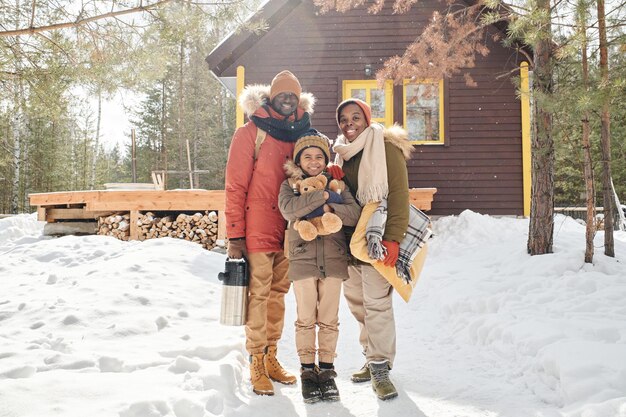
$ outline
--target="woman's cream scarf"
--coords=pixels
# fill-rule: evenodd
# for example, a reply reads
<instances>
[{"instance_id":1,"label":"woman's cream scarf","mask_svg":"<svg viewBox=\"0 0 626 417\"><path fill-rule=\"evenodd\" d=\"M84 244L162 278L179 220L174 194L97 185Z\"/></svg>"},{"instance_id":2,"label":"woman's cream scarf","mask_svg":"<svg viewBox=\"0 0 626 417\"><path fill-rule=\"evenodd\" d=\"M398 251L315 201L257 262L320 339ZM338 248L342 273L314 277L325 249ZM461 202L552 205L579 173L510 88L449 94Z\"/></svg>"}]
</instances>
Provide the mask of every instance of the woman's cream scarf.
<instances>
[{"instance_id":1,"label":"woman's cream scarf","mask_svg":"<svg viewBox=\"0 0 626 417\"><path fill-rule=\"evenodd\" d=\"M356 198L363 207L367 203L380 201L388 196L388 182L384 138L384 127L377 123L371 123L354 141L350 142L342 135L338 137L333 149L336 153L335 164L343 166L344 161L349 160L360 152L363 151L358 174L358 189Z\"/></svg>"}]
</instances>

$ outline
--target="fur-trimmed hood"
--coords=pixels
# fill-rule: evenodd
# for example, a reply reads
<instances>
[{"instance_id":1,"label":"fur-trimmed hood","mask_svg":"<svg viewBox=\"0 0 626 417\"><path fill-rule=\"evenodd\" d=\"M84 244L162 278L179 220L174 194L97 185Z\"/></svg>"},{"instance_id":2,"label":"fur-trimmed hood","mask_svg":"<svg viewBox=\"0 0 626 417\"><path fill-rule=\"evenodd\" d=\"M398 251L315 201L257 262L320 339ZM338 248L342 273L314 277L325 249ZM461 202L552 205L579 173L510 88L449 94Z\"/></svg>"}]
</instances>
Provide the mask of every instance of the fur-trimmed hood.
<instances>
[{"instance_id":1,"label":"fur-trimmed hood","mask_svg":"<svg viewBox=\"0 0 626 417\"><path fill-rule=\"evenodd\" d=\"M394 123L392 126L384 129L383 133L385 141L391 143L402 151L404 156L406 160L410 160L414 147L412 143L408 139L408 132L402 127Z\"/></svg>"},{"instance_id":2,"label":"fur-trimmed hood","mask_svg":"<svg viewBox=\"0 0 626 417\"><path fill-rule=\"evenodd\" d=\"M283 166L288 179L293 180L300 180L305 178L305 176L304 172L294 161L290 159Z\"/></svg>"},{"instance_id":3,"label":"fur-trimmed hood","mask_svg":"<svg viewBox=\"0 0 626 417\"><path fill-rule=\"evenodd\" d=\"M270 91L270 86L268 85L255 84L246 86L241 93L238 99L238 103L241 108L248 117L255 113L265 102L269 103ZM302 92L300 96L299 104L298 106L310 114L313 114L314 107L316 99L311 93L306 92Z\"/></svg>"}]
</instances>

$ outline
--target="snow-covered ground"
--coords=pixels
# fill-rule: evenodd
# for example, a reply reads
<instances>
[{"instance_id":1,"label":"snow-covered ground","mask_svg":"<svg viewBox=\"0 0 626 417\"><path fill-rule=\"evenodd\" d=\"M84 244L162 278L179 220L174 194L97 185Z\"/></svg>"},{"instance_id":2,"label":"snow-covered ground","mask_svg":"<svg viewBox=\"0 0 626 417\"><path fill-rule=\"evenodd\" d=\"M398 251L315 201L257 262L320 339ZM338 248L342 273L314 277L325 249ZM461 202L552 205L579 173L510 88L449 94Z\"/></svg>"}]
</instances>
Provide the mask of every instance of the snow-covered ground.
<instances>
[{"instance_id":1,"label":"snow-covered ground","mask_svg":"<svg viewBox=\"0 0 626 417\"><path fill-rule=\"evenodd\" d=\"M248 378L243 328L219 325L221 286L216 274L223 269L224 255L204 250L198 245L169 238L139 242L124 242L101 236L46 238L34 215L23 215L0 220L0 417L78 416L85 417L320 416L355 417L367 416L488 417L626 417L626 232L616 232L616 259L603 256L602 233L597 235L594 265L584 264L584 227L567 217L556 216L554 254L531 257L525 253L528 220L484 216L468 211L459 216L437 219L426 265L410 303L394 298L398 335L398 353L392 377L401 395L387 403L376 399L369 384L352 384L348 376L364 362L357 341L357 327L342 300L340 338L336 363L341 402L303 405L298 386L276 385L275 397L254 396ZM288 294L285 333L279 347L279 359L294 373L299 369L294 340L294 297Z\"/></svg>"}]
</instances>

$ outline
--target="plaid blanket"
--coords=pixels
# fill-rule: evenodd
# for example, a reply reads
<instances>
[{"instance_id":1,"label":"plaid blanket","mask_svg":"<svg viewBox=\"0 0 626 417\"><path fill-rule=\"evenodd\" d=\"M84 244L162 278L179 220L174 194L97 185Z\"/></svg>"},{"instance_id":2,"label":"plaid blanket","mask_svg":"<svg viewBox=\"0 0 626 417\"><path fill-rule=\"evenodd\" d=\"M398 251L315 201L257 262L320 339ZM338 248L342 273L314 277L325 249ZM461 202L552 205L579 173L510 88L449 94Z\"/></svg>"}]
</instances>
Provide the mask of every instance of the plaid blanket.
<instances>
[{"instance_id":1,"label":"plaid blanket","mask_svg":"<svg viewBox=\"0 0 626 417\"><path fill-rule=\"evenodd\" d=\"M410 270L413 261L426 242L432 235L432 230L428 227L430 220L426 214L412 205L409 205L409 224L404 238L399 246L399 255L396 264L396 272L398 276L408 283L411 281ZM378 260L383 260L386 251L382 244L382 239L385 227L387 216L387 200L383 199L369 220L366 229L366 234L368 245L368 253L370 258Z\"/></svg>"},{"instance_id":2,"label":"plaid blanket","mask_svg":"<svg viewBox=\"0 0 626 417\"><path fill-rule=\"evenodd\" d=\"M382 244L382 240L385 228L387 216L387 200L383 199L379 204L376 210L372 214L367 224L366 233L368 252L369 257L374 260L383 260L387 251Z\"/></svg>"}]
</instances>

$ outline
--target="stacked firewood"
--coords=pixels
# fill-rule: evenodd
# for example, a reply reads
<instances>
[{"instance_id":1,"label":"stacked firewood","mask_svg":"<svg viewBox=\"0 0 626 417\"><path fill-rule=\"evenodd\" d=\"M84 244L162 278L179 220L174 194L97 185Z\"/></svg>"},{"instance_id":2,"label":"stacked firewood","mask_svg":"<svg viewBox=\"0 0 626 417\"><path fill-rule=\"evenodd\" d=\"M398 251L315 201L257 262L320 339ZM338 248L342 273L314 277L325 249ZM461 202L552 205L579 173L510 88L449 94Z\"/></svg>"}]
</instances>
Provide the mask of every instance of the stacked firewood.
<instances>
[{"instance_id":1,"label":"stacked firewood","mask_svg":"<svg viewBox=\"0 0 626 417\"><path fill-rule=\"evenodd\" d=\"M130 214L114 214L104 217L100 217L98 220L97 234L102 235L111 236L125 241L129 240L130 234Z\"/></svg>"},{"instance_id":2,"label":"stacked firewood","mask_svg":"<svg viewBox=\"0 0 626 417\"><path fill-rule=\"evenodd\" d=\"M201 244L208 249L212 249L215 245L217 238L217 221L218 217L216 212L196 213L192 215L180 214L175 217L171 216L167 216L160 218L149 212L140 217L137 224L139 227L139 240L166 237L170 237L183 239Z\"/></svg>"},{"instance_id":3,"label":"stacked firewood","mask_svg":"<svg viewBox=\"0 0 626 417\"><path fill-rule=\"evenodd\" d=\"M207 211L203 214L198 212L192 215L182 213L175 216L170 214L160 218L151 211L140 215L137 221L138 239L142 240L166 237L178 238L198 243L209 250L216 246L218 225L218 214L213 211ZM128 240L129 234L129 215L112 215L105 217L101 217L99 223L98 234L114 236L124 240ZM122 234L122 228L126 235Z\"/></svg>"}]
</instances>

